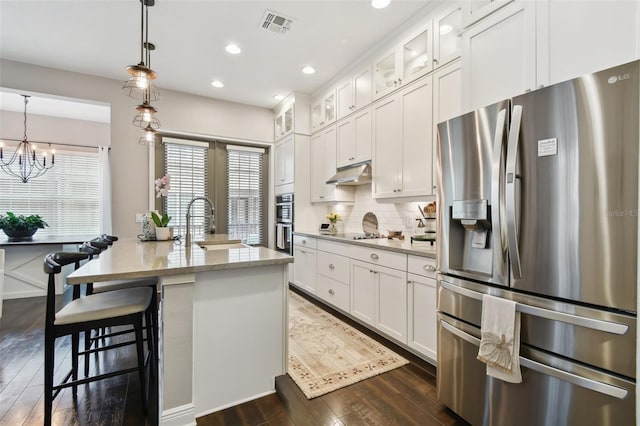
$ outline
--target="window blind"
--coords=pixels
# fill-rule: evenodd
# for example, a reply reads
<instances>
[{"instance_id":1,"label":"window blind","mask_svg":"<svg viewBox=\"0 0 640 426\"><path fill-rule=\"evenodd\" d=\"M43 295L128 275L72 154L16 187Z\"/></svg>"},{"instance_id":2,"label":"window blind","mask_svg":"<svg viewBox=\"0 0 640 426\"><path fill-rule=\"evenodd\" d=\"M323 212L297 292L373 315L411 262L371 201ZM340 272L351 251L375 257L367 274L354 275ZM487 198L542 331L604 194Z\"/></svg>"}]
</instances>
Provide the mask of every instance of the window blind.
<instances>
[{"instance_id":1,"label":"window blind","mask_svg":"<svg viewBox=\"0 0 640 426\"><path fill-rule=\"evenodd\" d=\"M170 225L174 227L177 234L184 235L186 230L186 207L194 197L207 196L207 144L197 143L192 144L186 143L177 143L165 142L165 173L171 177L169 194L164 199L164 211L172 218ZM204 229L205 217L209 212L205 210L206 203L197 201L192 208L192 226Z\"/></svg>"},{"instance_id":2,"label":"window blind","mask_svg":"<svg viewBox=\"0 0 640 426\"><path fill-rule=\"evenodd\" d=\"M73 151L63 151L57 150L55 156L55 165L43 175L23 184L19 179L0 172L0 215L9 211L24 215L38 214L48 223L49 227L37 231L37 235L75 235L98 234L100 230L100 220L99 207L101 186L99 180L99 162L97 152Z\"/></svg>"},{"instance_id":3,"label":"window blind","mask_svg":"<svg viewBox=\"0 0 640 426\"><path fill-rule=\"evenodd\" d=\"M257 148L242 147L228 145L227 149L228 165L227 179L228 183L228 209L227 213L228 227L228 233L231 238L237 238L249 244L262 245L263 225L262 209L263 203L263 164L264 150Z\"/></svg>"}]
</instances>

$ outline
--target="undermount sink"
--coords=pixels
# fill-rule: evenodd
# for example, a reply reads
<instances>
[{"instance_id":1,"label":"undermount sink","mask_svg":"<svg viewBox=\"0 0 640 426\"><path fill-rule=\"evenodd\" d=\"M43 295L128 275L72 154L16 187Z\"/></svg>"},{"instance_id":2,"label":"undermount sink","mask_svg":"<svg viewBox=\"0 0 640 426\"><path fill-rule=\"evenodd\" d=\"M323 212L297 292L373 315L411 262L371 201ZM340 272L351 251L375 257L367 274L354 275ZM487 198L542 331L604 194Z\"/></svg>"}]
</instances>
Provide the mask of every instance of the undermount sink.
<instances>
[{"instance_id":1,"label":"undermount sink","mask_svg":"<svg viewBox=\"0 0 640 426\"><path fill-rule=\"evenodd\" d=\"M239 240L219 240L217 241L213 240L211 241L200 241L196 243L201 247L206 250L222 250L243 248L247 248L248 246L244 244Z\"/></svg>"}]
</instances>

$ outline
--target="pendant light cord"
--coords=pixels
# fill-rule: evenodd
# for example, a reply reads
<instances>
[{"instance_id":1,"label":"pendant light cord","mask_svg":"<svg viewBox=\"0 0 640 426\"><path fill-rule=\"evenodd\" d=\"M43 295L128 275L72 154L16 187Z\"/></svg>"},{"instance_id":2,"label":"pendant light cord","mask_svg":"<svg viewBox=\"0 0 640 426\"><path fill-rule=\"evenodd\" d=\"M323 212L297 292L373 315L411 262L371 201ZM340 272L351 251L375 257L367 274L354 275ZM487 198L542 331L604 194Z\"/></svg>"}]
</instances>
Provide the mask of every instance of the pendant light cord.
<instances>
[{"instance_id":1,"label":"pendant light cord","mask_svg":"<svg viewBox=\"0 0 640 426\"><path fill-rule=\"evenodd\" d=\"M27 140L27 108L28 98L31 96L26 95L22 95L24 98L24 132L23 141L26 142Z\"/></svg>"}]
</instances>

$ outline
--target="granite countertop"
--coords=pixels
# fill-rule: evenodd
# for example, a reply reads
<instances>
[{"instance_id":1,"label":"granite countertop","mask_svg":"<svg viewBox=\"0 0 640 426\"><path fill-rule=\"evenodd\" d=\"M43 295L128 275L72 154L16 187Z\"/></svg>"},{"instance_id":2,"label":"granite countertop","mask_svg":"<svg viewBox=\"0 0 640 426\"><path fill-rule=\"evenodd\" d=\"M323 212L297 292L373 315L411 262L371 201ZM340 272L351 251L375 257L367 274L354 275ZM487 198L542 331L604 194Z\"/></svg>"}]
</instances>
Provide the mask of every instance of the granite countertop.
<instances>
[{"instance_id":1,"label":"granite countertop","mask_svg":"<svg viewBox=\"0 0 640 426\"><path fill-rule=\"evenodd\" d=\"M295 231L293 235L307 236L332 241L382 249L407 254L433 258L436 258L436 245L431 246L424 242L420 242L419 245L411 243L410 237L406 236L405 240L383 238L356 240L353 237L361 234L338 234L332 235L322 234L315 232Z\"/></svg>"},{"instance_id":2,"label":"granite countertop","mask_svg":"<svg viewBox=\"0 0 640 426\"><path fill-rule=\"evenodd\" d=\"M120 279L128 279L157 276L167 276L217 270L233 269L280 264L293 263L293 257L265 247L248 247L209 250L203 249L195 242L186 248L184 242L174 241L141 242L134 238L118 240L97 258L87 263L67 277L67 284L79 284L87 282L96 282ZM204 236L208 242L224 242L229 239L226 235L215 234Z\"/></svg>"},{"instance_id":3,"label":"granite countertop","mask_svg":"<svg viewBox=\"0 0 640 426\"><path fill-rule=\"evenodd\" d=\"M99 234L81 235L65 236L51 235L39 236L37 232L31 240L19 241L9 241L9 239L4 233L0 233L0 247L17 246L42 245L78 244L91 240L99 236Z\"/></svg>"}]
</instances>

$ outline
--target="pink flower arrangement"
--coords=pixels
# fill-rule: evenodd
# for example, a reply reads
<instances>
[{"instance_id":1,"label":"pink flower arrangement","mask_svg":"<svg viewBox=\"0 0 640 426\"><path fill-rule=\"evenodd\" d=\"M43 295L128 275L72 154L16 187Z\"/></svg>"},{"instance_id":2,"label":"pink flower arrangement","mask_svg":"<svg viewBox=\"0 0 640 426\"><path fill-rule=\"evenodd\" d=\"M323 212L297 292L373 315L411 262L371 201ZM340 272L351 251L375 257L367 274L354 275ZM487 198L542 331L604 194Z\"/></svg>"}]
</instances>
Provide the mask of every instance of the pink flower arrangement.
<instances>
[{"instance_id":1,"label":"pink flower arrangement","mask_svg":"<svg viewBox=\"0 0 640 426\"><path fill-rule=\"evenodd\" d=\"M166 175L161 178L155 180L155 182L156 198L160 198L162 196L167 196L170 189L170 175Z\"/></svg>"}]
</instances>

